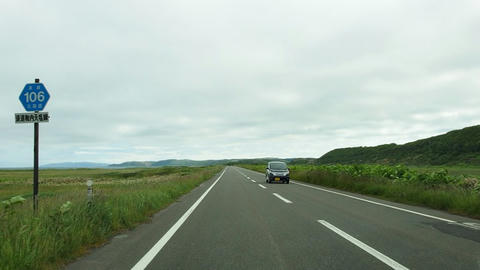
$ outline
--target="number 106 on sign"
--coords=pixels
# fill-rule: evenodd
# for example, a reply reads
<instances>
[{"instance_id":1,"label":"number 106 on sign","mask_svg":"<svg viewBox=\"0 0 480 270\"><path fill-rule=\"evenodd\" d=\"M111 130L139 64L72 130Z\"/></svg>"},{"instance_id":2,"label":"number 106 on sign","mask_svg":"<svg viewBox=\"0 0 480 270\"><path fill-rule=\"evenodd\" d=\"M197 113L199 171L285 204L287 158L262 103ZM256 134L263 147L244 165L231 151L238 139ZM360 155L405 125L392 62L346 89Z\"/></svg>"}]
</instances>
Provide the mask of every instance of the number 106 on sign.
<instances>
[{"instance_id":1,"label":"number 106 on sign","mask_svg":"<svg viewBox=\"0 0 480 270\"><path fill-rule=\"evenodd\" d=\"M50 97L50 96L45 86L41 83L26 84L19 98L26 111L40 111L44 109Z\"/></svg>"},{"instance_id":2,"label":"number 106 on sign","mask_svg":"<svg viewBox=\"0 0 480 270\"><path fill-rule=\"evenodd\" d=\"M40 91L38 92L32 92L26 93L24 94L26 102L29 103L33 103L38 101L39 102L44 102L45 98L45 93L44 91Z\"/></svg>"}]
</instances>

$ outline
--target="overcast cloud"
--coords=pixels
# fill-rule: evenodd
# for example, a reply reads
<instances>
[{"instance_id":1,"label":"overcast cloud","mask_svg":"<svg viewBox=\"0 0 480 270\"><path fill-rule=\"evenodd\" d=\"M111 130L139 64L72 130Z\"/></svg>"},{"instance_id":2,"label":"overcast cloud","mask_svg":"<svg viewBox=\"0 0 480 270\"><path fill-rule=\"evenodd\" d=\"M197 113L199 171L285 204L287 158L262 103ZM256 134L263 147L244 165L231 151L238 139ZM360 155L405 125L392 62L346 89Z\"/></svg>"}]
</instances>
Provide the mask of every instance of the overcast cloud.
<instances>
[{"instance_id":1,"label":"overcast cloud","mask_svg":"<svg viewBox=\"0 0 480 270\"><path fill-rule=\"evenodd\" d=\"M46 109L51 115L51 122L40 125L40 163L87 161L112 163L133 160L158 160L172 158L204 159L274 157L318 157L334 148L408 142L480 123L480 4L479 0L465 1L372 0L356 1L223 1L185 1L181 0L149 1L68 1L0 0L0 105L3 112L0 116L0 167L32 166L33 125L15 125L13 114L24 110L17 98L24 85L39 77L52 95Z\"/></svg>"}]
</instances>

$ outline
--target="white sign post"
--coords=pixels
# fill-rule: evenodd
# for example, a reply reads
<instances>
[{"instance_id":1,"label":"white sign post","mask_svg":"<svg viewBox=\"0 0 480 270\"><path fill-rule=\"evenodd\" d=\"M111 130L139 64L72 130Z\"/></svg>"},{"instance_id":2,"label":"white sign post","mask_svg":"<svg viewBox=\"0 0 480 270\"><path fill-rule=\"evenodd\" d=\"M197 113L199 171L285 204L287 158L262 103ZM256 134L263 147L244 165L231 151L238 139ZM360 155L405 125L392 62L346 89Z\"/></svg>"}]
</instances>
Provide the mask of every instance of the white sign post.
<instances>
[{"instance_id":1,"label":"white sign post","mask_svg":"<svg viewBox=\"0 0 480 270\"><path fill-rule=\"evenodd\" d=\"M88 202L90 203L92 201L93 197L93 182L92 180L88 180L86 184L87 186L87 194Z\"/></svg>"}]
</instances>

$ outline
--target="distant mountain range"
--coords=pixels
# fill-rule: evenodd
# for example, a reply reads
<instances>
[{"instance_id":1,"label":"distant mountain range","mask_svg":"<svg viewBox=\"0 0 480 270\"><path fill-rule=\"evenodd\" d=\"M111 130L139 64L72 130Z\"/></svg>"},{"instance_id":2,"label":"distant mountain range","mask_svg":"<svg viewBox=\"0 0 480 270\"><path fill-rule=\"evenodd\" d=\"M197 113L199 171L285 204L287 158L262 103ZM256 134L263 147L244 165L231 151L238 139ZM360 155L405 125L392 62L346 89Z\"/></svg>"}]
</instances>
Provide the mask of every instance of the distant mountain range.
<instances>
[{"instance_id":1,"label":"distant mountain range","mask_svg":"<svg viewBox=\"0 0 480 270\"><path fill-rule=\"evenodd\" d=\"M48 164L40 166L40 168L56 168L60 169L69 168L105 168L109 166L109 164L104 163L84 162L66 162L64 163L56 163Z\"/></svg>"},{"instance_id":2,"label":"distant mountain range","mask_svg":"<svg viewBox=\"0 0 480 270\"><path fill-rule=\"evenodd\" d=\"M308 159L298 159L290 158L286 159L272 158L260 158L256 159L233 159L211 160L203 160L197 161L198 160L181 159L172 159L157 161L146 161L142 162L136 161L126 162L118 164L112 164L108 167L117 168L142 167L152 167L175 166L191 166L196 167L200 166L221 165L229 165L242 163L243 164L256 164L263 163L267 164L268 161L275 160L279 160L291 163L297 160L310 160L312 163L316 160L312 158Z\"/></svg>"},{"instance_id":3,"label":"distant mountain range","mask_svg":"<svg viewBox=\"0 0 480 270\"><path fill-rule=\"evenodd\" d=\"M108 167L118 168L141 167L152 167L175 166L205 166L221 164L227 164L233 160L207 160L201 161L185 159L167 159L169 160L151 161L134 161L126 162L118 164L112 164Z\"/></svg>"},{"instance_id":4,"label":"distant mountain range","mask_svg":"<svg viewBox=\"0 0 480 270\"><path fill-rule=\"evenodd\" d=\"M93 163L91 162L74 162L58 163L42 165L41 168L45 169L50 168L64 169L69 168L146 168L153 167L176 166L189 166L194 167L216 165L229 165L242 163L245 164L267 164L268 161L275 160L279 160L291 163L299 162L300 163L307 163L305 162L313 163L317 159L311 158L305 158L299 159L291 158L287 159L271 158L259 158L257 159L232 159L210 160L200 160L178 159L171 159L156 161L131 161L118 164Z\"/></svg>"},{"instance_id":5,"label":"distant mountain range","mask_svg":"<svg viewBox=\"0 0 480 270\"><path fill-rule=\"evenodd\" d=\"M388 144L371 147L356 147L336 149L329 152L318 159L316 163L323 164L335 164L333 163L348 164L364 163L371 164L395 164L418 165L480 165L480 125L478 125L458 130L451 131L445 134L415 141L401 145L393 144Z\"/></svg>"}]
</instances>

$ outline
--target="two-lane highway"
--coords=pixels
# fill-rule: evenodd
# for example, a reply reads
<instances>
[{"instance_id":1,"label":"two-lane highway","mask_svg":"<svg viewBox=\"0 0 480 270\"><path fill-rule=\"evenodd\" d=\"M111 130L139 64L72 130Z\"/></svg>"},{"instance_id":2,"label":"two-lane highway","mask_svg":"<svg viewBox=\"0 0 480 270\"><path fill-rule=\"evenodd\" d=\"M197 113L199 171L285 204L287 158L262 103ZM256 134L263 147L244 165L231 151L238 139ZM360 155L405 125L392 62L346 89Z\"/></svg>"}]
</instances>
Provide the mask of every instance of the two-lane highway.
<instances>
[{"instance_id":1,"label":"two-lane highway","mask_svg":"<svg viewBox=\"0 0 480 270\"><path fill-rule=\"evenodd\" d=\"M480 230L474 228L480 221L460 217L433 210L397 204L293 181L289 184L266 184L262 174L237 167L227 167L224 171L154 217L151 224L147 224L116 238L112 242L69 265L66 269L392 269L480 269Z\"/></svg>"}]
</instances>

